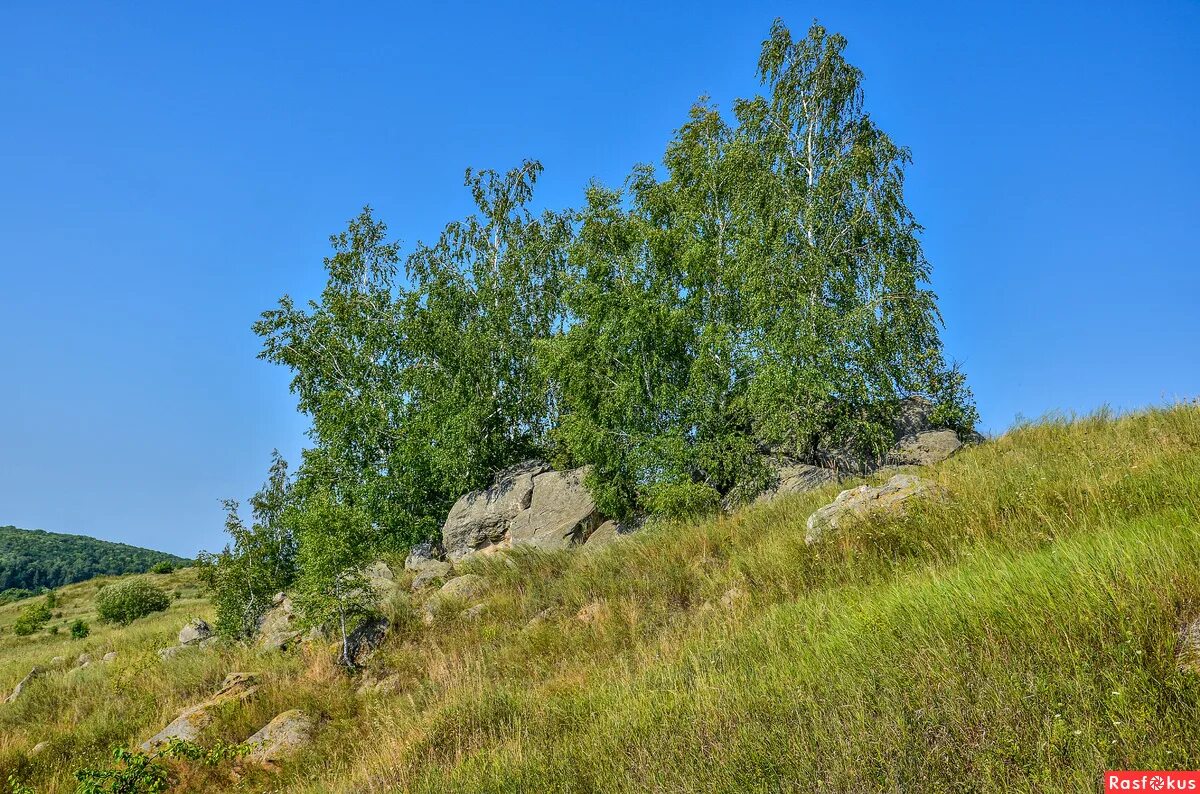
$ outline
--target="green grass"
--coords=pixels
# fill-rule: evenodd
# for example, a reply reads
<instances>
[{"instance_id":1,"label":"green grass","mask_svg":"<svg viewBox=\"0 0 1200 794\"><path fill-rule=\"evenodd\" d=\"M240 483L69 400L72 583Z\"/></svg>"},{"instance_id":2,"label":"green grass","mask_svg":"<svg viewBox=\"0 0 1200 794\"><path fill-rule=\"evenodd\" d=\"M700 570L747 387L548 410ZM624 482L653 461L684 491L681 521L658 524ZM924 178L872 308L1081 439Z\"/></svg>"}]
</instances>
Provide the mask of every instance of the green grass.
<instances>
[{"instance_id":1,"label":"green grass","mask_svg":"<svg viewBox=\"0 0 1200 794\"><path fill-rule=\"evenodd\" d=\"M388 606L396 627L387 647L373 658L371 675L398 677L394 694L363 696L331 667L328 649L311 648L292 656L262 657L247 649L195 653L161 665L153 655L204 602L185 596L166 613L120 629L99 628L85 641L0 635L0 686L8 686L63 647L117 648L122 656L112 667L47 677L17 706L0 707L0 780L12 772L41 792L72 790L71 768L100 761L109 744L138 742L208 691L231 669L258 670L268 682L261 697L223 717L205 739L240 742L280 710L302 706L324 716L317 744L276 774L247 770L241 790L338 791L1096 791L1105 768L1200 768L1200 678L1177 667L1179 629L1200 615L1200 409L1182 406L1130 415L1048 420L1025 426L923 473L948 490L947 502L926 504L903 519L871 521L810 548L804 544L804 519L838 490L833 487L703 522L658 526L598 554L518 554L473 565L493 582L486 615L474 622L447 615L428 628L418 618L419 600L403 594ZM236 780L232 768L198 770L177 766L181 790L228 790ZM734 586L749 596L726 609L720 596ZM54 750L31 761L27 749L45 738ZM12 621L17 605L0 606L0 628ZM597 616L587 624L573 617L585 605ZM547 620L528 628L529 619L548 610Z\"/></svg>"}]
</instances>

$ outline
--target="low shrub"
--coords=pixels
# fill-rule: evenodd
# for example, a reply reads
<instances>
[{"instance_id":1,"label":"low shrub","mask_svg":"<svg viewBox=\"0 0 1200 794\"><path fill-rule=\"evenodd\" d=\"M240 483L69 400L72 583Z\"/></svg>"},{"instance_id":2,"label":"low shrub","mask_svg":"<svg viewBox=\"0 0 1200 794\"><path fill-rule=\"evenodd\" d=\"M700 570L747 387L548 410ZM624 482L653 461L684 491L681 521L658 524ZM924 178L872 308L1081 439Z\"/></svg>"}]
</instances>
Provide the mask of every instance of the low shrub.
<instances>
[{"instance_id":1,"label":"low shrub","mask_svg":"<svg viewBox=\"0 0 1200 794\"><path fill-rule=\"evenodd\" d=\"M72 639L82 639L88 637L90 633L90 627L83 619L77 619L70 625L70 631Z\"/></svg>"},{"instance_id":2,"label":"low shrub","mask_svg":"<svg viewBox=\"0 0 1200 794\"><path fill-rule=\"evenodd\" d=\"M151 573L158 574L169 574L175 572L175 566L169 560L163 560L156 563L149 569Z\"/></svg>"},{"instance_id":3,"label":"low shrub","mask_svg":"<svg viewBox=\"0 0 1200 794\"><path fill-rule=\"evenodd\" d=\"M97 614L103 622L127 625L137 619L158 611L166 610L171 600L163 590L145 581L135 579L129 581L106 586L97 593L96 600Z\"/></svg>"},{"instance_id":4,"label":"low shrub","mask_svg":"<svg viewBox=\"0 0 1200 794\"><path fill-rule=\"evenodd\" d=\"M20 636L28 636L42 628L52 617L52 613L45 602L38 602L27 605L20 613L13 625L14 633Z\"/></svg>"}]
</instances>

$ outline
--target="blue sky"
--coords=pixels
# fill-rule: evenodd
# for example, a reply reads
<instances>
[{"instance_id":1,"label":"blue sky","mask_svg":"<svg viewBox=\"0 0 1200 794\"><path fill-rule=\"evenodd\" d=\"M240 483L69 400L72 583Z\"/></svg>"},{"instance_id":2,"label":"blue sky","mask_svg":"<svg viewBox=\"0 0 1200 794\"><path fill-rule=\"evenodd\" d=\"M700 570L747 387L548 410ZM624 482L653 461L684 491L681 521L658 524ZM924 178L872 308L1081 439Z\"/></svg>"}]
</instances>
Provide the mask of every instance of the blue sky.
<instances>
[{"instance_id":1,"label":"blue sky","mask_svg":"<svg viewBox=\"0 0 1200 794\"><path fill-rule=\"evenodd\" d=\"M706 93L723 106L754 91L757 48L776 15L802 31L814 17L849 37L848 57L866 72L866 107L885 130L913 151L907 197L921 224L943 313L948 354L964 362L989 431L1054 410L1085 411L1106 403L1125 409L1200 394L1200 271L1195 236L1200 208L1200 2L1133 3L759 3L574 4L570 3L400 4L4 4L0 17L0 523L82 533L188 554L222 545L220 497L246 498L263 479L272 447L294 460L305 439L284 372L259 361L250 323L285 292L304 299L319 291L328 237L368 202L407 245L435 237L442 224L469 209L461 173L466 166L505 168L528 156L544 161L539 200L554 207L576 204L588 179L617 184L635 162L656 160L695 98Z\"/></svg>"}]
</instances>

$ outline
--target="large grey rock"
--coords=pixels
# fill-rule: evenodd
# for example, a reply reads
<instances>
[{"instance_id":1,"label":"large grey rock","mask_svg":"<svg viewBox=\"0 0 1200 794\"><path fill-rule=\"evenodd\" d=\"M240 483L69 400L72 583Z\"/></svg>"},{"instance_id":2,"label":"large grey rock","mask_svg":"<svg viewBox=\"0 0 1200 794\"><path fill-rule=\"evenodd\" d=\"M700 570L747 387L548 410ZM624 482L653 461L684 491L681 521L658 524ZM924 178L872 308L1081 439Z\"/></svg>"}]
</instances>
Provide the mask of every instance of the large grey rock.
<instances>
[{"instance_id":1,"label":"large grey rock","mask_svg":"<svg viewBox=\"0 0 1200 794\"><path fill-rule=\"evenodd\" d=\"M213 635L208 623L201 619L193 619L183 626L178 635L178 645L184 645L197 644Z\"/></svg>"},{"instance_id":2,"label":"large grey rock","mask_svg":"<svg viewBox=\"0 0 1200 794\"><path fill-rule=\"evenodd\" d=\"M4 701L7 705L16 701L33 681L41 675L43 671L40 667L34 666L29 673L16 684L14 688Z\"/></svg>"},{"instance_id":3,"label":"large grey rock","mask_svg":"<svg viewBox=\"0 0 1200 794\"><path fill-rule=\"evenodd\" d=\"M273 607L264 614L260 622L256 642L257 646L263 651L282 651L294 644L301 634L298 625L298 619L295 613L290 599L282 593L275 597Z\"/></svg>"},{"instance_id":4,"label":"large grey rock","mask_svg":"<svg viewBox=\"0 0 1200 794\"><path fill-rule=\"evenodd\" d=\"M413 546L405 560L405 569L409 571L420 571L431 565L444 565L445 553L440 542L434 541L426 541Z\"/></svg>"},{"instance_id":5,"label":"large grey rock","mask_svg":"<svg viewBox=\"0 0 1200 794\"><path fill-rule=\"evenodd\" d=\"M584 544L584 550L589 551L601 548L609 545L618 540L622 537L621 526L615 521L609 520L604 522L593 531L588 537Z\"/></svg>"},{"instance_id":6,"label":"large grey rock","mask_svg":"<svg viewBox=\"0 0 1200 794\"><path fill-rule=\"evenodd\" d=\"M494 551L511 546L510 525L514 518L529 507L533 496L534 477L548 470L548 466L540 460L517 465L500 473L491 488L468 493L459 498L451 509L442 529L442 543L449 561L456 562L473 553Z\"/></svg>"},{"instance_id":7,"label":"large grey rock","mask_svg":"<svg viewBox=\"0 0 1200 794\"><path fill-rule=\"evenodd\" d=\"M514 517L511 527L511 546L528 545L547 550L566 549L583 543L603 521L583 481L587 472L586 467L568 471L550 471L542 473L533 478L532 496L528 508Z\"/></svg>"},{"instance_id":8,"label":"large grey rock","mask_svg":"<svg viewBox=\"0 0 1200 794\"><path fill-rule=\"evenodd\" d=\"M315 724L313 719L302 710L294 709L279 714L266 725L246 740L245 744L252 749L246 756L247 761L275 767L279 761L311 744Z\"/></svg>"},{"instance_id":9,"label":"large grey rock","mask_svg":"<svg viewBox=\"0 0 1200 794\"><path fill-rule=\"evenodd\" d=\"M810 544L818 541L827 532L839 529L872 513L903 514L910 500L938 493L936 485L912 475L897 474L880 486L864 485L840 492L833 502L820 508L808 517L806 528L806 542Z\"/></svg>"},{"instance_id":10,"label":"large grey rock","mask_svg":"<svg viewBox=\"0 0 1200 794\"><path fill-rule=\"evenodd\" d=\"M257 677L254 673L236 672L227 675L217 692L202 703L186 708L168 725L141 745L142 751L151 751L167 744L174 738L195 742L201 731L213 722L216 710L228 702L242 702L251 697L258 691Z\"/></svg>"},{"instance_id":11,"label":"large grey rock","mask_svg":"<svg viewBox=\"0 0 1200 794\"><path fill-rule=\"evenodd\" d=\"M917 433L902 438L890 452L887 457L888 463L894 465L913 465L918 466L931 465L944 461L960 449L963 445L954 430L935 430Z\"/></svg>"}]
</instances>

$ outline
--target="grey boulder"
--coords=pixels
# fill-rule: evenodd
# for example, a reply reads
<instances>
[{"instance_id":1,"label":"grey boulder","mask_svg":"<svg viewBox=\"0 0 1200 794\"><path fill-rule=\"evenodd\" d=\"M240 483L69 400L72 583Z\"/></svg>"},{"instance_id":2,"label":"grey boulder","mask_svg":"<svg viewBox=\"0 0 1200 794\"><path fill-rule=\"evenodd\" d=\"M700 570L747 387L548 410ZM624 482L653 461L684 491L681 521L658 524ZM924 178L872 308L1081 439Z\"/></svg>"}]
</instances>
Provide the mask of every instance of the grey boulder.
<instances>
[{"instance_id":1,"label":"grey boulder","mask_svg":"<svg viewBox=\"0 0 1200 794\"><path fill-rule=\"evenodd\" d=\"M583 543L603 521L583 481L587 468L568 471L548 471L534 477L531 499L528 507L513 519L511 527L511 542L512 546L529 545L545 550L563 550Z\"/></svg>"},{"instance_id":2,"label":"grey boulder","mask_svg":"<svg viewBox=\"0 0 1200 794\"><path fill-rule=\"evenodd\" d=\"M470 492L459 498L450 510L442 530L442 543L449 561L456 562L473 553L493 551L510 546L510 524L517 515L528 508L532 500L534 477L548 470L547 464L539 461L530 461L500 472L492 486L486 489Z\"/></svg>"},{"instance_id":3,"label":"grey boulder","mask_svg":"<svg viewBox=\"0 0 1200 794\"><path fill-rule=\"evenodd\" d=\"M251 748L246 757L247 761L275 767L279 761L310 745L315 726L313 719L302 710L294 709L279 714L266 725L246 740L245 744Z\"/></svg>"},{"instance_id":4,"label":"grey boulder","mask_svg":"<svg viewBox=\"0 0 1200 794\"><path fill-rule=\"evenodd\" d=\"M921 466L932 465L946 460L964 446L954 430L931 430L910 435L901 439L889 453L887 459L889 464Z\"/></svg>"},{"instance_id":5,"label":"grey boulder","mask_svg":"<svg viewBox=\"0 0 1200 794\"><path fill-rule=\"evenodd\" d=\"M201 619L193 619L183 626L179 632L178 637L178 645L184 645L197 644L211 637L212 631L208 623Z\"/></svg>"},{"instance_id":6,"label":"grey boulder","mask_svg":"<svg viewBox=\"0 0 1200 794\"><path fill-rule=\"evenodd\" d=\"M811 544L821 539L827 532L838 530L871 514L903 515L911 500L940 493L938 487L927 481L911 475L897 474L880 486L864 485L840 492L833 502L820 508L810 515L806 523L806 543Z\"/></svg>"}]
</instances>

